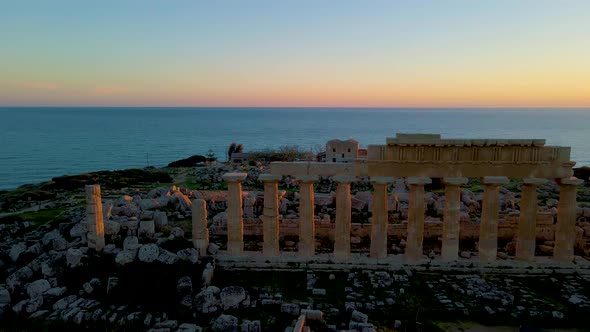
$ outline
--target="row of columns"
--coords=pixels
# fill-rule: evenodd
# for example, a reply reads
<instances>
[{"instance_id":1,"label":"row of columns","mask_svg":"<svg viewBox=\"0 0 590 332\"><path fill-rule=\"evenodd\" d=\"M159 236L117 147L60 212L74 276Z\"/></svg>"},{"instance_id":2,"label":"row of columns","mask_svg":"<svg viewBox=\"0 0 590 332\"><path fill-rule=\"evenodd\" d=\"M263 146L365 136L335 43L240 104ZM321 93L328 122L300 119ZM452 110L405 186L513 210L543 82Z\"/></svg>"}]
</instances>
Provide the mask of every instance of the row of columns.
<instances>
[{"instance_id":1,"label":"row of columns","mask_svg":"<svg viewBox=\"0 0 590 332\"><path fill-rule=\"evenodd\" d=\"M572 261L574 256L576 189L583 181L575 178L557 180L560 187L560 196L555 236L554 259L561 261ZM498 224L499 214L499 188L510 181L507 177L492 176L481 178L484 186L482 213L480 225L479 251L480 259L487 262L495 260L497 255ZM516 256L517 260L530 261L534 259L536 244L537 188L545 179L528 178L523 180L520 218L518 227ZM423 259L423 241L425 201L424 185L432 183L429 177L409 177L407 181L409 188L409 201L406 255L409 261L417 261ZM466 184L468 179L460 177L444 177L443 181L445 185L445 202L441 256L445 260L457 260L459 251L459 226L461 185ZM370 256L379 259L387 257L388 202L387 186L395 180L389 177L372 177L371 181L374 187L373 200L373 218L371 232ZM261 218L263 222L263 255L268 256L280 255L279 238L278 183L281 179L280 175L262 174L259 178L264 184L264 211ZM333 180L337 183L334 255L336 259L350 258L351 206L350 183L356 179L350 176L334 176ZM304 257L312 257L315 253L314 196L313 184L318 180L318 176L302 176L298 178L300 185L299 254ZM223 177L228 184L228 253L233 255L243 253L242 189L240 184L246 177L246 173L228 173Z\"/></svg>"},{"instance_id":2,"label":"row of columns","mask_svg":"<svg viewBox=\"0 0 590 332\"><path fill-rule=\"evenodd\" d=\"M567 262L574 259L576 205L576 187L584 182L576 178L558 179L560 190L553 256L555 260ZM484 177L482 181L484 188L478 252L482 261L496 260L499 211L499 187L509 182L508 177ZM518 225L516 253L516 259L526 261L534 260L536 244L537 187L547 181L543 179L527 178L523 180L520 217ZM448 261L457 260L459 249L459 221L461 185L467 183L467 178L445 177L443 181L445 185L445 202L441 257ZM408 230L406 252L408 259L412 261L420 260L423 254L424 206L425 196L424 185L432 183L428 177L409 177L407 181L409 188ZM279 240L279 215L278 184L282 175L262 174L259 178L264 184L263 237L263 256L276 256L280 255ZM373 218L371 230L370 256L379 259L387 257L388 204L387 186L395 180L389 177L373 177ZM350 258L351 208L350 185L356 178L349 176L334 176L337 183L334 257L338 259ZM246 178L247 173L229 173L222 176L228 184L228 240L227 247L229 255L238 255L243 252L242 183ZM313 185L318 179L317 175L299 177L300 189L299 254L305 257L312 257L315 253L314 195ZM88 247L100 252L104 247L104 225L100 185L85 186L87 203ZM198 249L200 255L205 255L209 242L206 203L202 198L192 201L192 236L194 247Z\"/></svg>"}]
</instances>

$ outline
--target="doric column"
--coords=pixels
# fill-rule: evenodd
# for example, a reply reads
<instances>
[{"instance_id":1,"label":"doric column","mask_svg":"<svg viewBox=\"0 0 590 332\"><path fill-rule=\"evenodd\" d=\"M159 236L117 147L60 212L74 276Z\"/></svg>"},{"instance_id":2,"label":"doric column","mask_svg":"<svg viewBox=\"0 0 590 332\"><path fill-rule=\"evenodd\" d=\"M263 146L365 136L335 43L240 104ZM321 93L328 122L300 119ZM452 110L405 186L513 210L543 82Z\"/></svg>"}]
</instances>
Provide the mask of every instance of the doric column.
<instances>
[{"instance_id":1,"label":"doric column","mask_svg":"<svg viewBox=\"0 0 590 332\"><path fill-rule=\"evenodd\" d=\"M278 182L282 179L282 175L266 174L261 174L258 179L264 183L264 208L261 218L263 222L263 247L262 251L264 256L280 256L279 237L279 207L278 186Z\"/></svg>"},{"instance_id":2,"label":"doric column","mask_svg":"<svg viewBox=\"0 0 590 332\"><path fill-rule=\"evenodd\" d=\"M560 186L560 196L558 205L557 222L555 232L555 243L553 257L556 261L569 262L574 261L575 228L576 218L576 206L577 208L576 198L577 194L576 187L582 184L585 181L575 178L568 178L564 179L558 179L558 183Z\"/></svg>"},{"instance_id":3,"label":"doric column","mask_svg":"<svg viewBox=\"0 0 590 332\"><path fill-rule=\"evenodd\" d=\"M525 178L523 181L523 187L521 195L520 212L518 227L518 233L516 247L516 259L526 261L530 261L534 260L536 244L536 223L538 206L537 197L537 189L538 185L545 183L547 179L529 178Z\"/></svg>"},{"instance_id":4,"label":"doric column","mask_svg":"<svg viewBox=\"0 0 590 332\"><path fill-rule=\"evenodd\" d=\"M468 179L461 177L446 177L442 179L445 184L445 204L444 211L442 245L442 251L441 253L442 259L451 261L458 259L459 245L459 237L460 225L459 221L460 217L460 200L461 190L460 186L467 183Z\"/></svg>"},{"instance_id":5,"label":"doric column","mask_svg":"<svg viewBox=\"0 0 590 332\"><path fill-rule=\"evenodd\" d=\"M499 176L489 176L482 179L484 186L481 221L480 222L479 247L479 255L481 261L487 262L496 260L497 254L499 206L499 186L508 183L509 179L507 177Z\"/></svg>"},{"instance_id":6,"label":"doric column","mask_svg":"<svg viewBox=\"0 0 590 332\"><path fill-rule=\"evenodd\" d=\"M387 242L388 220L388 203L387 188L388 184L393 182L396 179L389 177L370 177L374 187L373 198L371 234L370 253L370 257L380 259L387 257Z\"/></svg>"},{"instance_id":7,"label":"doric column","mask_svg":"<svg viewBox=\"0 0 590 332\"><path fill-rule=\"evenodd\" d=\"M299 181L300 189L299 223L299 239L298 250L300 255L306 257L310 257L315 255L315 233L314 210L314 191L313 184L317 181L318 177L316 176L300 176L296 179Z\"/></svg>"},{"instance_id":8,"label":"doric column","mask_svg":"<svg viewBox=\"0 0 590 332\"><path fill-rule=\"evenodd\" d=\"M209 233L207 225L207 214L206 201L203 199L196 199L192 201L192 239L193 245L198 251L200 256L206 256L207 250L209 243Z\"/></svg>"},{"instance_id":9,"label":"doric column","mask_svg":"<svg viewBox=\"0 0 590 332\"><path fill-rule=\"evenodd\" d=\"M223 179L227 182L228 186L227 209L227 239L228 237L227 248L228 254L233 255L238 255L243 253L244 242L243 241L243 222L242 215L243 217L242 202L242 189L241 182L246 179L248 173L227 173L223 175Z\"/></svg>"},{"instance_id":10,"label":"doric column","mask_svg":"<svg viewBox=\"0 0 590 332\"><path fill-rule=\"evenodd\" d=\"M334 176L333 179L337 183L336 202L335 238L334 251L334 257L338 259L345 259L350 257L351 247L350 248L351 216L351 204L350 183L356 179L352 176Z\"/></svg>"},{"instance_id":11,"label":"doric column","mask_svg":"<svg viewBox=\"0 0 590 332\"><path fill-rule=\"evenodd\" d=\"M105 245L103 211L101 197L101 190L100 185L86 185L85 187L87 204L86 216L88 235L88 247L97 251L102 251Z\"/></svg>"},{"instance_id":12,"label":"doric column","mask_svg":"<svg viewBox=\"0 0 590 332\"><path fill-rule=\"evenodd\" d=\"M417 261L422 259L423 255L423 235L424 227L425 205L425 196L424 185L432 183L431 179L427 177L408 177L407 182L409 186L409 201L408 222L406 252L407 259L411 261Z\"/></svg>"}]
</instances>

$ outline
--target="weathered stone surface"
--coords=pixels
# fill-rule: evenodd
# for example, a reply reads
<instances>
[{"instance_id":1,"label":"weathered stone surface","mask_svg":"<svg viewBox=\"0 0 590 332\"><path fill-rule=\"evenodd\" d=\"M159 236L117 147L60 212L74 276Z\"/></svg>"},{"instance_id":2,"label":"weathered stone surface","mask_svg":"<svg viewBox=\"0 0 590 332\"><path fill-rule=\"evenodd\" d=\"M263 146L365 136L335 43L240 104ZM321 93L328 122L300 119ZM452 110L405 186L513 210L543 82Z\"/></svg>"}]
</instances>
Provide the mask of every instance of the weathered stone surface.
<instances>
[{"instance_id":1,"label":"weathered stone surface","mask_svg":"<svg viewBox=\"0 0 590 332\"><path fill-rule=\"evenodd\" d=\"M183 323L178 328L177 332L201 332L202 330L203 329L195 324Z\"/></svg>"},{"instance_id":2,"label":"weathered stone surface","mask_svg":"<svg viewBox=\"0 0 590 332\"><path fill-rule=\"evenodd\" d=\"M11 298L10 293L7 289L0 286L0 307L4 306L2 305L10 304L11 302Z\"/></svg>"},{"instance_id":3,"label":"weathered stone surface","mask_svg":"<svg viewBox=\"0 0 590 332\"><path fill-rule=\"evenodd\" d=\"M31 279L34 273L32 269L30 267L26 266L25 266L15 272L6 279L6 283L7 287L11 290L15 290L15 289L20 287L26 282Z\"/></svg>"},{"instance_id":4,"label":"weathered stone surface","mask_svg":"<svg viewBox=\"0 0 590 332\"><path fill-rule=\"evenodd\" d=\"M62 296L67 290L67 288L65 287L55 287L48 289L45 293L45 295L49 297L54 297L54 298Z\"/></svg>"},{"instance_id":5,"label":"weathered stone surface","mask_svg":"<svg viewBox=\"0 0 590 332\"><path fill-rule=\"evenodd\" d=\"M122 265L126 265L133 262L134 261L137 254L138 250L123 250L116 255L115 260L116 263Z\"/></svg>"},{"instance_id":6,"label":"weathered stone surface","mask_svg":"<svg viewBox=\"0 0 590 332\"><path fill-rule=\"evenodd\" d=\"M150 263L156 260L160 254L160 248L155 244L152 243L141 246L139 249L139 253L138 251L137 256L141 262L148 263Z\"/></svg>"},{"instance_id":7,"label":"weathered stone surface","mask_svg":"<svg viewBox=\"0 0 590 332\"><path fill-rule=\"evenodd\" d=\"M111 235L116 235L120 232L121 226L119 222L111 220L107 220L106 222L105 220L105 234L108 235L113 236Z\"/></svg>"},{"instance_id":8,"label":"weathered stone surface","mask_svg":"<svg viewBox=\"0 0 590 332\"><path fill-rule=\"evenodd\" d=\"M209 308L214 307L221 304L219 297L220 291L218 287L213 286L209 286L196 295L193 303L195 307L195 309L204 313L209 313Z\"/></svg>"},{"instance_id":9,"label":"weathered stone surface","mask_svg":"<svg viewBox=\"0 0 590 332\"><path fill-rule=\"evenodd\" d=\"M101 197L101 190L100 185L85 185L87 207L86 208L86 217L88 236L88 247L97 251L102 251L105 245L104 233L105 235L103 214L104 214Z\"/></svg>"},{"instance_id":10,"label":"weathered stone surface","mask_svg":"<svg viewBox=\"0 0 590 332\"><path fill-rule=\"evenodd\" d=\"M42 296L47 290L51 288L51 287L48 281L44 279L39 279L27 285L27 294L28 294L30 298L36 298Z\"/></svg>"},{"instance_id":11,"label":"weathered stone surface","mask_svg":"<svg viewBox=\"0 0 590 332\"><path fill-rule=\"evenodd\" d=\"M155 212L153 217L154 219L156 229L160 230L162 227L168 225L168 221L166 213L164 212L156 211L158 212Z\"/></svg>"},{"instance_id":12,"label":"weathered stone surface","mask_svg":"<svg viewBox=\"0 0 590 332\"><path fill-rule=\"evenodd\" d=\"M207 248L207 252L212 255L213 255L217 254L219 250L219 246L213 243L210 243Z\"/></svg>"},{"instance_id":13,"label":"weathered stone surface","mask_svg":"<svg viewBox=\"0 0 590 332\"><path fill-rule=\"evenodd\" d=\"M353 321L363 323L367 323L368 321L368 315L365 314L357 310L355 310L352 312L351 319Z\"/></svg>"},{"instance_id":14,"label":"weathered stone surface","mask_svg":"<svg viewBox=\"0 0 590 332\"><path fill-rule=\"evenodd\" d=\"M170 235L175 238L184 238L184 231L182 228L178 227L173 227L170 231Z\"/></svg>"},{"instance_id":15,"label":"weathered stone surface","mask_svg":"<svg viewBox=\"0 0 590 332\"><path fill-rule=\"evenodd\" d=\"M143 221L140 221L139 224L138 232L138 236L144 236L150 238L155 234L155 224L154 220L147 220Z\"/></svg>"},{"instance_id":16,"label":"weathered stone surface","mask_svg":"<svg viewBox=\"0 0 590 332\"><path fill-rule=\"evenodd\" d=\"M169 265L176 263L179 259L179 257L175 254L166 250L160 249L160 254L157 259L160 262Z\"/></svg>"},{"instance_id":17,"label":"weathered stone surface","mask_svg":"<svg viewBox=\"0 0 590 332\"><path fill-rule=\"evenodd\" d=\"M224 310L232 308L237 308L242 301L246 299L246 292L244 288L239 286L229 286L231 287L226 287L221 290L220 297Z\"/></svg>"},{"instance_id":18,"label":"weathered stone surface","mask_svg":"<svg viewBox=\"0 0 590 332\"><path fill-rule=\"evenodd\" d=\"M68 266L71 267L75 267L79 265L80 265L83 254L81 250L72 248L71 248L67 250L66 255L66 261Z\"/></svg>"},{"instance_id":19,"label":"weathered stone surface","mask_svg":"<svg viewBox=\"0 0 590 332\"><path fill-rule=\"evenodd\" d=\"M9 256L13 262L16 262L18 258L20 255L21 254L27 250L27 245L23 241L12 246L9 252Z\"/></svg>"},{"instance_id":20,"label":"weathered stone surface","mask_svg":"<svg viewBox=\"0 0 590 332\"><path fill-rule=\"evenodd\" d=\"M198 263L199 258L199 254L197 250L194 248L188 248L180 250L176 253L181 260L190 262L190 263L194 264Z\"/></svg>"},{"instance_id":21,"label":"weathered stone surface","mask_svg":"<svg viewBox=\"0 0 590 332\"><path fill-rule=\"evenodd\" d=\"M181 294L191 293L193 289L192 285L192 281L190 277L191 276L185 276L180 278L177 282L177 292Z\"/></svg>"},{"instance_id":22,"label":"weathered stone surface","mask_svg":"<svg viewBox=\"0 0 590 332\"><path fill-rule=\"evenodd\" d=\"M218 332L237 332L238 318L234 316L230 315L227 315L223 314L218 317L215 321L212 327L212 330Z\"/></svg>"},{"instance_id":23,"label":"weathered stone surface","mask_svg":"<svg viewBox=\"0 0 590 332\"><path fill-rule=\"evenodd\" d=\"M294 303L283 303L281 306L281 311L282 313L286 313L292 315L299 315L300 311L300 307L298 304Z\"/></svg>"},{"instance_id":24,"label":"weathered stone surface","mask_svg":"<svg viewBox=\"0 0 590 332\"><path fill-rule=\"evenodd\" d=\"M52 307L53 307L53 309L57 311L59 310L63 310L67 307L72 303L73 303L78 299L76 295L72 295L65 297L55 302Z\"/></svg>"},{"instance_id":25,"label":"weathered stone surface","mask_svg":"<svg viewBox=\"0 0 590 332\"><path fill-rule=\"evenodd\" d=\"M124 241L123 244L123 249L126 250L135 250L139 248L140 247L139 240L136 236L127 236Z\"/></svg>"}]
</instances>

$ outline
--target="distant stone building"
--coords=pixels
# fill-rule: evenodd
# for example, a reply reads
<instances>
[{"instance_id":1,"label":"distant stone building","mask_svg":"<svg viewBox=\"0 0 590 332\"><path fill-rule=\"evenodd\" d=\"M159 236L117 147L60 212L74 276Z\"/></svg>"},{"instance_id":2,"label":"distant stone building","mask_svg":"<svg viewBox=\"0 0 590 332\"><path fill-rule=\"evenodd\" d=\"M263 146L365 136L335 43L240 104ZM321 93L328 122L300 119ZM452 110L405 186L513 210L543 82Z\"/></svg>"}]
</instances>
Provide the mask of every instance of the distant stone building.
<instances>
[{"instance_id":1,"label":"distant stone building","mask_svg":"<svg viewBox=\"0 0 590 332\"><path fill-rule=\"evenodd\" d=\"M230 159L231 163L236 164L240 164L247 163L255 157L255 153L242 153L234 152L233 154L232 152Z\"/></svg>"},{"instance_id":2,"label":"distant stone building","mask_svg":"<svg viewBox=\"0 0 590 332\"><path fill-rule=\"evenodd\" d=\"M343 141L338 139L334 139L326 142L325 161L328 162L342 162L346 163L362 157L366 158L367 154L365 149L360 149L358 141L351 139Z\"/></svg>"}]
</instances>

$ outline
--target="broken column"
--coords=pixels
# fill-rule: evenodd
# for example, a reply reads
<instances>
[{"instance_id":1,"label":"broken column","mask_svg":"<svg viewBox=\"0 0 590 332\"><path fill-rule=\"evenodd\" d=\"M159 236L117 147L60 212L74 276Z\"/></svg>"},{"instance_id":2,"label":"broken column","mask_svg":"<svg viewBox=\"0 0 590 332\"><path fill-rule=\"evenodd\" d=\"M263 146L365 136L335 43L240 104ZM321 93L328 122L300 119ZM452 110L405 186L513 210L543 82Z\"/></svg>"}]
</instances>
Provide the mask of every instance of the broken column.
<instances>
[{"instance_id":1,"label":"broken column","mask_svg":"<svg viewBox=\"0 0 590 332\"><path fill-rule=\"evenodd\" d=\"M301 256L310 257L315 255L315 232L314 209L314 189L313 185L317 180L318 176L312 176L308 175L306 176L299 176L298 179L300 186L299 226L299 236L298 251Z\"/></svg>"},{"instance_id":2,"label":"broken column","mask_svg":"<svg viewBox=\"0 0 590 332\"><path fill-rule=\"evenodd\" d=\"M502 176L490 176L482 178L482 181L484 188L480 226L479 241L479 256L481 261L487 262L496 260L497 253L498 233L499 203L499 185L509 183L509 178Z\"/></svg>"},{"instance_id":3,"label":"broken column","mask_svg":"<svg viewBox=\"0 0 590 332\"><path fill-rule=\"evenodd\" d=\"M525 178L523 181L523 186L520 207L520 215L518 225L518 231L516 247L516 259L524 261L533 261L534 259L536 246L536 223L538 207L537 194L537 187L547 181L546 179L530 178Z\"/></svg>"},{"instance_id":4,"label":"broken column","mask_svg":"<svg viewBox=\"0 0 590 332\"><path fill-rule=\"evenodd\" d=\"M572 262L574 259L574 247L576 234L575 230L576 216L576 210L577 206L576 199L577 194L576 187L582 184L585 181L575 178L568 178L564 179L560 179L557 181L560 186L560 193L557 216L557 222L555 230L555 243L553 257L555 260L563 262Z\"/></svg>"},{"instance_id":5,"label":"broken column","mask_svg":"<svg viewBox=\"0 0 590 332\"><path fill-rule=\"evenodd\" d=\"M102 251L105 245L103 211L101 197L101 190L100 185L85 185L87 205L86 212L86 218L88 234L88 247L97 251Z\"/></svg>"},{"instance_id":6,"label":"broken column","mask_svg":"<svg viewBox=\"0 0 590 332\"><path fill-rule=\"evenodd\" d=\"M279 205L278 182L282 179L282 175L266 174L262 174L257 178L264 183L264 205L263 212L261 219L263 222L263 256L280 256L279 237Z\"/></svg>"},{"instance_id":7,"label":"broken column","mask_svg":"<svg viewBox=\"0 0 590 332\"><path fill-rule=\"evenodd\" d=\"M209 233L207 223L207 214L206 201L202 199L196 199L192 201L192 239L193 245L198 251L200 256L206 255L208 244L209 246Z\"/></svg>"},{"instance_id":8,"label":"broken column","mask_svg":"<svg viewBox=\"0 0 590 332\"><path fill-rule=\"evenodd\" d=\"M227 236L228 240L227 245L227 252L231 255L238 255L242 253L244 248L243 233L243 221L242 198L242 187L241 182L246 179L248 173L227 173L223 175L223 179L227 182L228 186L227 209Z\"/></svg>"},{"instance_id":9,"label":"broken column","mask_svg":"<svg viewBox=\"0 0 590 332\"><path fill-rule=\"evenodd\" d=\"M351 247L350 243L351 229L351 204L350 183L354 181L354 177L350 176L334 176L333 179L337 183L336 202L335 238L334 251L334 257L338 259L345 259L350 257Z\"/></svg>"},{"instance_id":10,"label":"broken column","mask_svg":"<svg viewBox=\"0 0 590 332\"><path fill-rule=\"evenodd\" d=\"M396 179L389 177L370 177L374 188L373 197L371 234L370 253L370 257L378 259L385 258L387 257L387 242L388 220L388 204L387 185Z\"/></svg>"},{"instance_id":11,"label":"broken column","mask_svg":"<svg viewBox=\"0 0 590 332\"><path fill-rule=\"evenodd\" d=\"M409 261L417 261L422 259L423 255L423 239L425 212L425 196L424 185L432 183L431 179L427 177L408 177L407 181L409 188L409 199L408 222L406 252L406 256Z\"/></svg>"},{"instance_id":12,"label":"broken column","mask_svg":"<svg viewBox=\"0 0 590 332\"><path fill-rule=\"evenodd\" d=\"M456 177L446 177L442 179L445 184L445 202L443 220L442 250L441 253L442 259L451 261L458 259L459 245L460 219L460 202L461 190L460 186L467 183L468 178Z\"/></svg>"}]
</instances>

